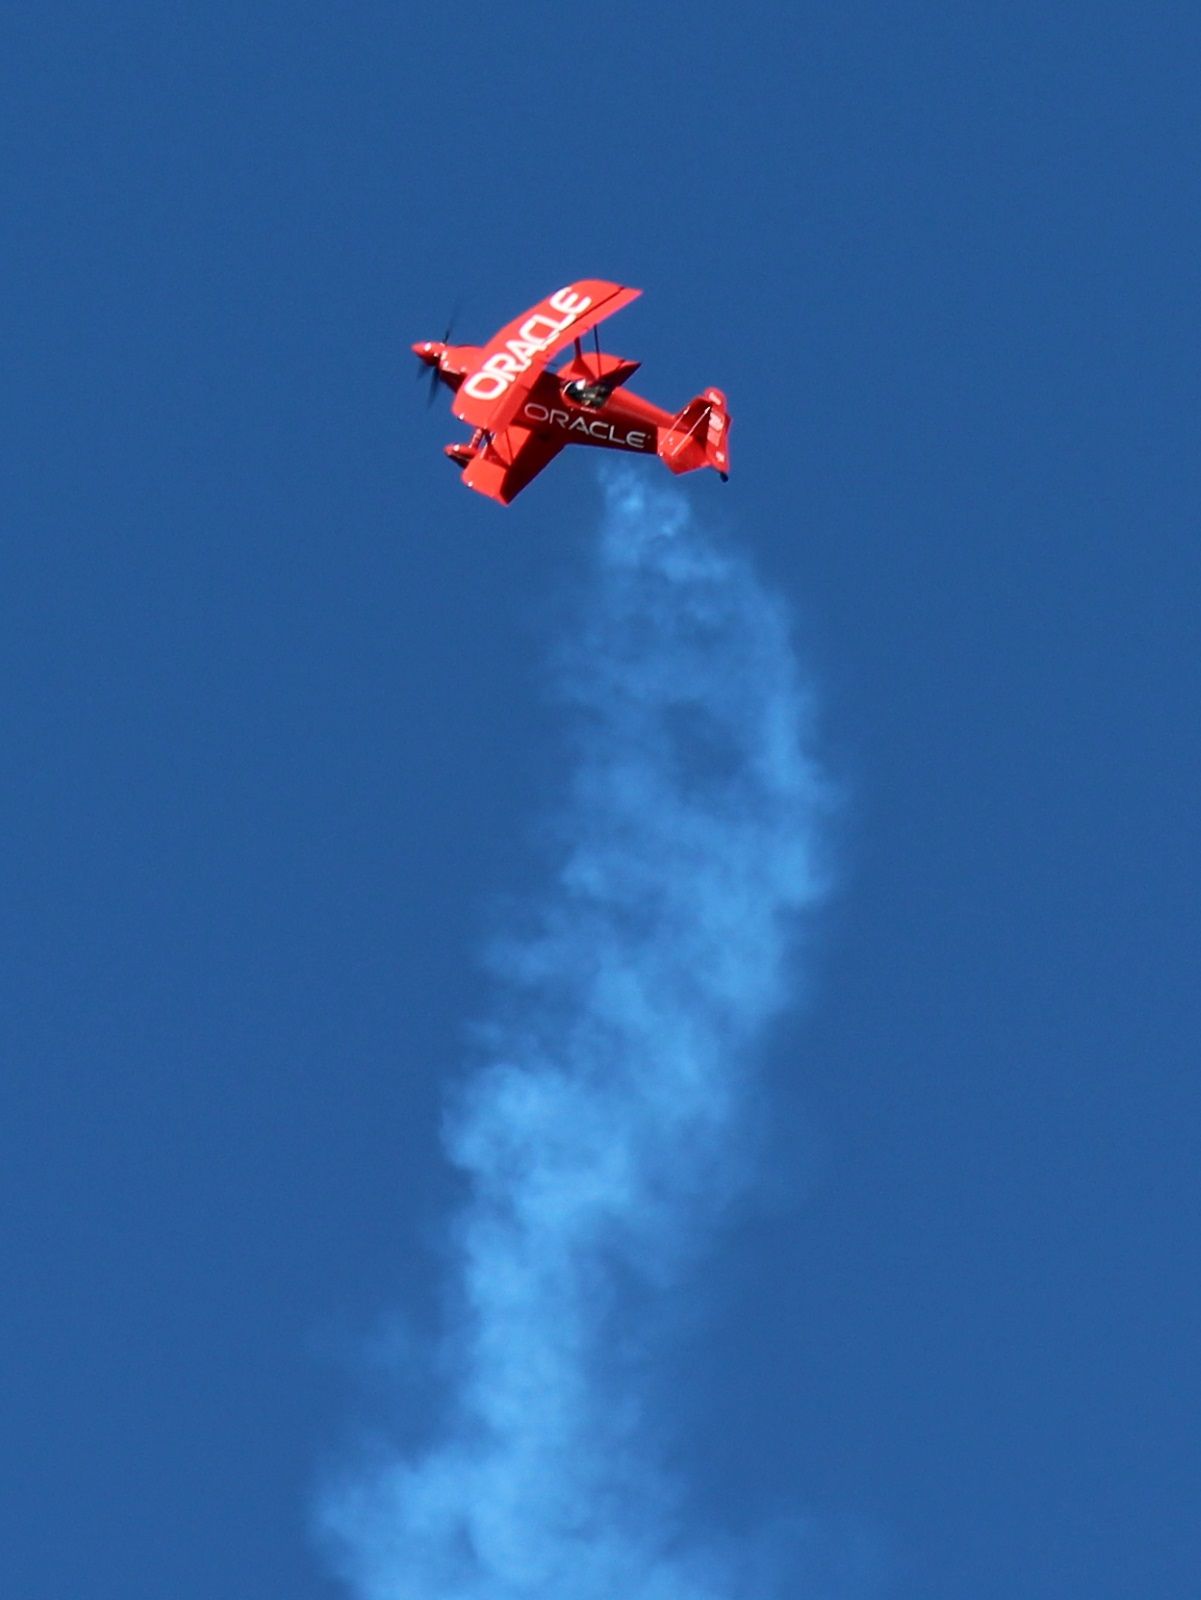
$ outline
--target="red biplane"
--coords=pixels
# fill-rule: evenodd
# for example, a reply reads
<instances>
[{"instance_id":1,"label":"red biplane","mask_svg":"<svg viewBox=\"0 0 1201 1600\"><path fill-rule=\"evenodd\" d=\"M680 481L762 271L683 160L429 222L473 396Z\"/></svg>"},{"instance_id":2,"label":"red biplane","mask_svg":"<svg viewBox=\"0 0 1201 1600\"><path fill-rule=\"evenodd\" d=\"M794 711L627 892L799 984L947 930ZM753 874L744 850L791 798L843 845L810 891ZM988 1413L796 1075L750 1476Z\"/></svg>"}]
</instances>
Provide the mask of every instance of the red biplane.
<instances>
[{"instance_id":1,"label":"red biplane","mask_svg":"<svg viewBox=\"0 0 1201 1600\"><path fill-rule=\"evenodd\" d=\"M445 340L414 343L412 350L431 373L431 399L439 381L455 391L453 414L475 429L469 442L447 445L444 453L461 468L464 483L506 505L569 443L658 455L674 474L711 466L726 480L729 468L729 418L724 394L711 387L673 415L630 392L623 386L641 364L600 352L597 324L632 302L642 291L599 280L584 280L559 289L498 332L485 347L448 344ZM556 371L548 370L553 359L572 344L572 356ZM592 330L595 349L584 350L581 336Z\"/></svg>"}]
</instances>

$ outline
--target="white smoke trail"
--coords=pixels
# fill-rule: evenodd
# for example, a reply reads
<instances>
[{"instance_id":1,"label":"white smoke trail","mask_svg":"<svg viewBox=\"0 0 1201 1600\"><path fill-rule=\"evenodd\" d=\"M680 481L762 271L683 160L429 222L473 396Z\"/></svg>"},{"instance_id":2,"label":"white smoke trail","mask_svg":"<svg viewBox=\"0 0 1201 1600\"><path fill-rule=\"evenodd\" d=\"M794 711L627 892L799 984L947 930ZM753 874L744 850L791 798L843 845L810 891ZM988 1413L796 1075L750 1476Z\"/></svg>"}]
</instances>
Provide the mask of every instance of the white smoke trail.
<instances>
[{"instance_id":1,"label":"white smoke trail","mask_svg":"<svg viewBox=\"0 0 1201 1600\"><path fill-rule=\"evenodd\" d=\"M601 538L576 636L556 665L560 690L574 709L575 762L556 830L562 849L557 874L531 911L531 927L496 950L496 1014L482 1033L487 1055L448 1121L448 1152L469 1179L471 1197L455 1233L460 1325L448 1345L454 1404L442 1438L421 1457L387 1460L328 1494L322 1516L343 1575L366 1600L730 1600L776 1588L765 1571L753 1575L687 1538L668 1476L656 1464L655 1429L640 1416L638 1370L652 1306L746 1176L740 1140L763 1026L789 1001L796 915L820 895L817 834L826 791L801 747L807 715L784 610L737 555L718 550L695 528L677 491L649 494L623 476L610 484Z\"/></svg>"}]
</instances>

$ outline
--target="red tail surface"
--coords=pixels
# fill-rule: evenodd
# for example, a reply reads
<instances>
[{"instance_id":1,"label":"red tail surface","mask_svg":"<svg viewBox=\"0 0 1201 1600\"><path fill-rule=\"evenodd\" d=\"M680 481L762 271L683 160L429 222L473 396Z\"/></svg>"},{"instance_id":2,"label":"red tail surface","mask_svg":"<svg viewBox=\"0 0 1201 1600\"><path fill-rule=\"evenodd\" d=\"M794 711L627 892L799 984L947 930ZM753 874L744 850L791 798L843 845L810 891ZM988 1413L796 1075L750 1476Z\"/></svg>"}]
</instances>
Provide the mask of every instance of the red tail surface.
<instances>
[{"instance_id":1,"label":"red tail surface","mask_svg":"<svg viewBox=\"0 0 1201 1600\"><path fill-rule=\"evenodd\" d=\"M717 389L711 388L689 402L674 420L670 428L660 432L657 452L670 470L678 474L709 466L718 471L724 480L729 474L729 436L730 422L725 395Z\"/></svg>"}]
</instances>

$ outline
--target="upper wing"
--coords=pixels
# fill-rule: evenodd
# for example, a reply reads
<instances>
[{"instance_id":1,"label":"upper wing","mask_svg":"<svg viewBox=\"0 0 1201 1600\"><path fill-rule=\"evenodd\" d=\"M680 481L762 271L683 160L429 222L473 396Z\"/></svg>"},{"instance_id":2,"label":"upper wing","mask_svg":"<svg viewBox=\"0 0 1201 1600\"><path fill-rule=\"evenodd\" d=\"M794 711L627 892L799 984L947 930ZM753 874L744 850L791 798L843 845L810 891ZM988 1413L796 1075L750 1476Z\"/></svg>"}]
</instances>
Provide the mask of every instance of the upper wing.
<instances>
[{"instance_id":1,"label":"upper wing","mask_svg":"<svg viewBox=\"0 0 1201 1600\"><path fill-rule=\"evenodd\" d=\"M564 447L563 443L518 425L511 425L483 446L464 470L463 481L470 487L507 505Z\"/></svg>"},{"instance_id":2,"label":"upper wing","mask_svg":"<svg viewBox=\"0 0 1201 1600\"><path fill-rule=\"evenodd\" d=\"M460 420L495 433L506 427L546 364L566 345L637 298L642 291L601 280L583 280L556 291L498 332L482 350L458 389L452 409Z\"/></svg>"}]
</instances>

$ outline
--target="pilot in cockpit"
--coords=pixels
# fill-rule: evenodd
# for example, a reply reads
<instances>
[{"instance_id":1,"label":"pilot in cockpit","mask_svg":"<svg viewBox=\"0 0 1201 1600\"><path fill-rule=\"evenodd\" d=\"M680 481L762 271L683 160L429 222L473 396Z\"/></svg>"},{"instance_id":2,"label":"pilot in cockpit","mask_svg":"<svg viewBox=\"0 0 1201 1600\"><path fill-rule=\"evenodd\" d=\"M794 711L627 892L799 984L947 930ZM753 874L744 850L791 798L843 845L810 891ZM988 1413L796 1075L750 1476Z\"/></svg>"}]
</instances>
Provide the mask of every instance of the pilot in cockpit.
<instances>
[{"instance_id":1,"label":"pilot in cockpit","mask_svg":"<svg viewBox=\"0 0 1201 1600\"><path fill-rule=\"evenodd\" d=\"M565 397L577 404L590 409L598 409L604 406L612 391L612 386L601 381L592 382L579 378L564 386Z\"/></svg>"}]
</instances>

